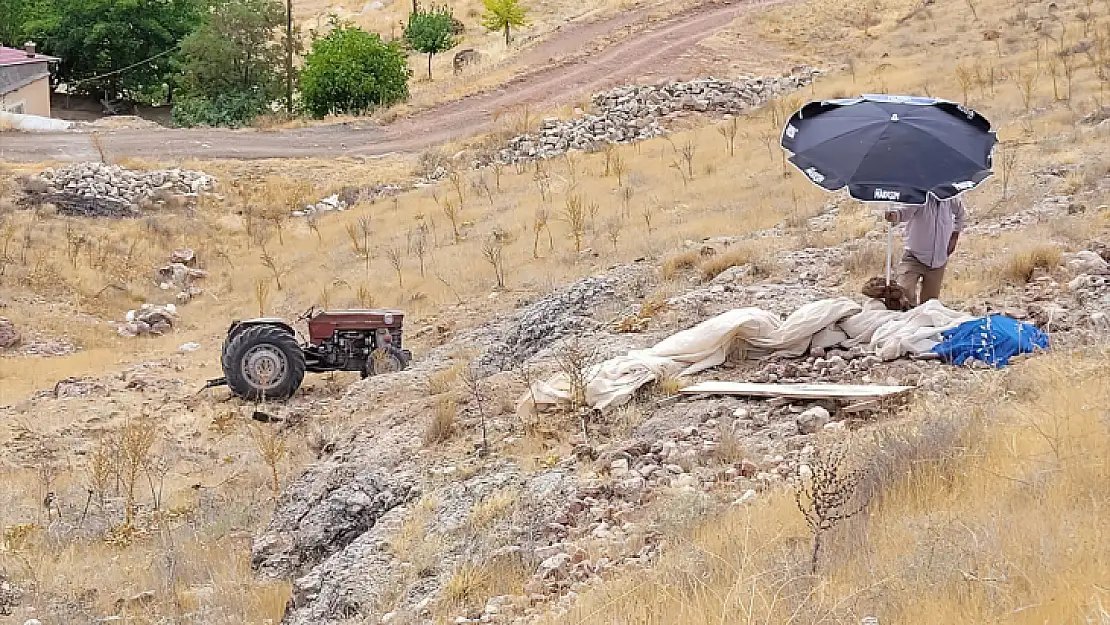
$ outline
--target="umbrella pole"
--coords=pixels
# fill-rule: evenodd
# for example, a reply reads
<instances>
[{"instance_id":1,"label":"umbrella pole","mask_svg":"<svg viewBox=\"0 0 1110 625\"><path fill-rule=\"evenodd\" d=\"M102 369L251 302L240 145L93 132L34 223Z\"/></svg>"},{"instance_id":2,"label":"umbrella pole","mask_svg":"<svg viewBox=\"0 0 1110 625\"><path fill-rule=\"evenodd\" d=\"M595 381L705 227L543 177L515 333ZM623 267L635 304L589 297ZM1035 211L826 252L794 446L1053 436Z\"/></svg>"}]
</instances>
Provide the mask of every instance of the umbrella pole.
<instances>
[{"instance_id":1,"label":"umbrella pole","mask_svg":"<svg viewBox=\"0 0 1110 625\"><path fill-rule=\"evenodd\" d=\"M892 261L893 224L888 223L888 231L886 253L886 286L889 287L891 283Z\"/></svg>"}]
</instances>

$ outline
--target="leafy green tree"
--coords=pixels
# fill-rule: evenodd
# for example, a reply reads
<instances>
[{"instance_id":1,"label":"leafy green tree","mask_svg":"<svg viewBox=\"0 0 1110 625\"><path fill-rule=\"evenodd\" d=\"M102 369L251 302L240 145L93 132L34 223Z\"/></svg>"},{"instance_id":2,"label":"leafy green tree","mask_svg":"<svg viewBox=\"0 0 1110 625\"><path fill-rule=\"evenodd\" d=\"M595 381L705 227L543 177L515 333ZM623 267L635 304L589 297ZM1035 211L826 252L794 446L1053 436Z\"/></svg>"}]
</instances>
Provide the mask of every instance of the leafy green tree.
<instances>
[{"instance_id":1,"label":"leafy green tree","mask_svg":"<svg viewBox=\"0 0 1110 625\"><path fill-rule=\"evenodd\" d=\"M174 107L175 121L182 125L241 125L249 122L282 94L284 43L276 38L278 30L285 22L285 9L280 0L227 0L212 6L201 26L182 41L183 71L181 90Z\"/></svg>"},{"instance_id":2,"label":"leafy green tree","mask_svg":"<svg viewBox=\"0 0 1110 625\"><path fill-rule=\"evenodd\" d=\"M36 18L24 25L24 34L42 43L42 51L62 58L55 78L72 86L73 91L92 94L103 93L109 97L125 96L138 100L154 100L177 73L177 46L198 24L201 16L196 0L52 0L51 10L40 11Z\"/></svg>"},{"instance_id":3,"label":"leafy green tree","mask_svg":"<svg viewBox=\"0 0 1110 625\"><path fill-rule=\"evenodd\" d=\"M407 82L409 73L404 52L396 41L385 43L378 34L372 34L350 25L337 23L327 36L315 40L306 58L301 75L302 100L307 111L318 118L330 114L362 114L378 106L387 106L406 99L409 94Z\"/></svg>"},{"instance_id":4,"label":"leafy green tree","mask_svg":"<svg viewBox=\"0 0 1110 625\"><path fill-rule=\"evenodd\" d=\"M47 0L0 0L0 45L12 47L21 47L30 37L30 33L26 27L35 22L44 22L53 18L55 11L52 3Z\"/></svg>"},{"instance_id":5,"label":"leafy green tree","mask_svg":"<svg viewBox=\"0 0 1110 625\"><path fill-rule=\"evenodd\" d=\"M529 22L526 17L527 9L521 6L518 0L483 0L486 11L481 23L488 29L494 31L504 30L506 46L510 45L510 29L528 26Z\"/></svg>"},{"instance_id":6,"label":"leafy green tree","mask_svg":"<svg viewBox=\"0 0 1110 625\"><path fill-rule=\"evenodd\" d=\"M428 54L428 80L432 79L432 63L433 55L448 50L456 44L452 34L453 28L453 17L449 8L443 6L434 8L426 11L420 10L410 13L408 24L404 32L404 36L414 50Z\"/></svg>"}]
</instances>

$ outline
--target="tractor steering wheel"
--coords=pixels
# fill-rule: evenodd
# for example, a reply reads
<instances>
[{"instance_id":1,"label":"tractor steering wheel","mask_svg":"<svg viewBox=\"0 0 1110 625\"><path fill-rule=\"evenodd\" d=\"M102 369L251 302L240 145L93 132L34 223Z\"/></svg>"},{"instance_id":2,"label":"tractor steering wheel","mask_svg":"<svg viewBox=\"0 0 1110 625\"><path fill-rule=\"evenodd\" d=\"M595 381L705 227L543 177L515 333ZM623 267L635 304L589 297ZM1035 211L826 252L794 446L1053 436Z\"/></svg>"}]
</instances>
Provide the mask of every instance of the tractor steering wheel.
<instances>
[{"instance_id":1,"label":"tractor steering wheel","mask_svg":"<svg viewBox=\"0 0 1110 625\"><path fill-rule=\"evenodd\" d=\"M317 309L315 305L311 305L298 319L298 321L308 321L312 319L315 315Z\"/></svg>"}]
</instances>

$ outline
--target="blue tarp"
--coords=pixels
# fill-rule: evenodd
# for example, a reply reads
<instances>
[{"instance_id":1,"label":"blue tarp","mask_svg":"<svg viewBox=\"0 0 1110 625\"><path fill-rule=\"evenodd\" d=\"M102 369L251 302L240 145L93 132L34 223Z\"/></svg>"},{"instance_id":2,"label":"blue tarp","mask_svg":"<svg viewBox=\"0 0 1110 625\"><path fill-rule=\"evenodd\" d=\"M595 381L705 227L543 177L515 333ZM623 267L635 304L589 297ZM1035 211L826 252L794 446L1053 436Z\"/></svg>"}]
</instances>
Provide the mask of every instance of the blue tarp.
<instances>
[{"instance_id":1,"label":"blue tarp","mask_svg":"<svg viewBox=\"0 0 1110 625\"><path fill-rule=\"evenodd\" d=\"M1000 315L992 315L964 323L942 334L943 340L933 350L947 362L957 365L962 365L968 360L974 358L996 367L1006 366L1012 357L1021 354L1047 350L1049 346L1048 336L1037 327Z\"/></svg>"}]
</instances>

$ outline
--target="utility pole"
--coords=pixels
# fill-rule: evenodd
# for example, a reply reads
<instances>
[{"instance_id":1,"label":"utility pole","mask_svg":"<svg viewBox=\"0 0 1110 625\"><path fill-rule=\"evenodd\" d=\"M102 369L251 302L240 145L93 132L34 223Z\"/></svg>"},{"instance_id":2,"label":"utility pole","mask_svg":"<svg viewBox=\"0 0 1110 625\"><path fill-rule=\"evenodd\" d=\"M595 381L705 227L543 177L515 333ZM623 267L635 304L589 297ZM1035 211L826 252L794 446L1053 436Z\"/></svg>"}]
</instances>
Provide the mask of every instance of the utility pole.
<instances>
[{"instance_id":1,"label":"utility pole","mask_svg":"<svg viewBox=\"0 0 1110 625\"><path fill-rule=\"evenodd\" d=\"M286 105L287 113L291 115L293 111L293 31L292 0L287 0L286 49Z\"/></svg>"}]
</instances>

